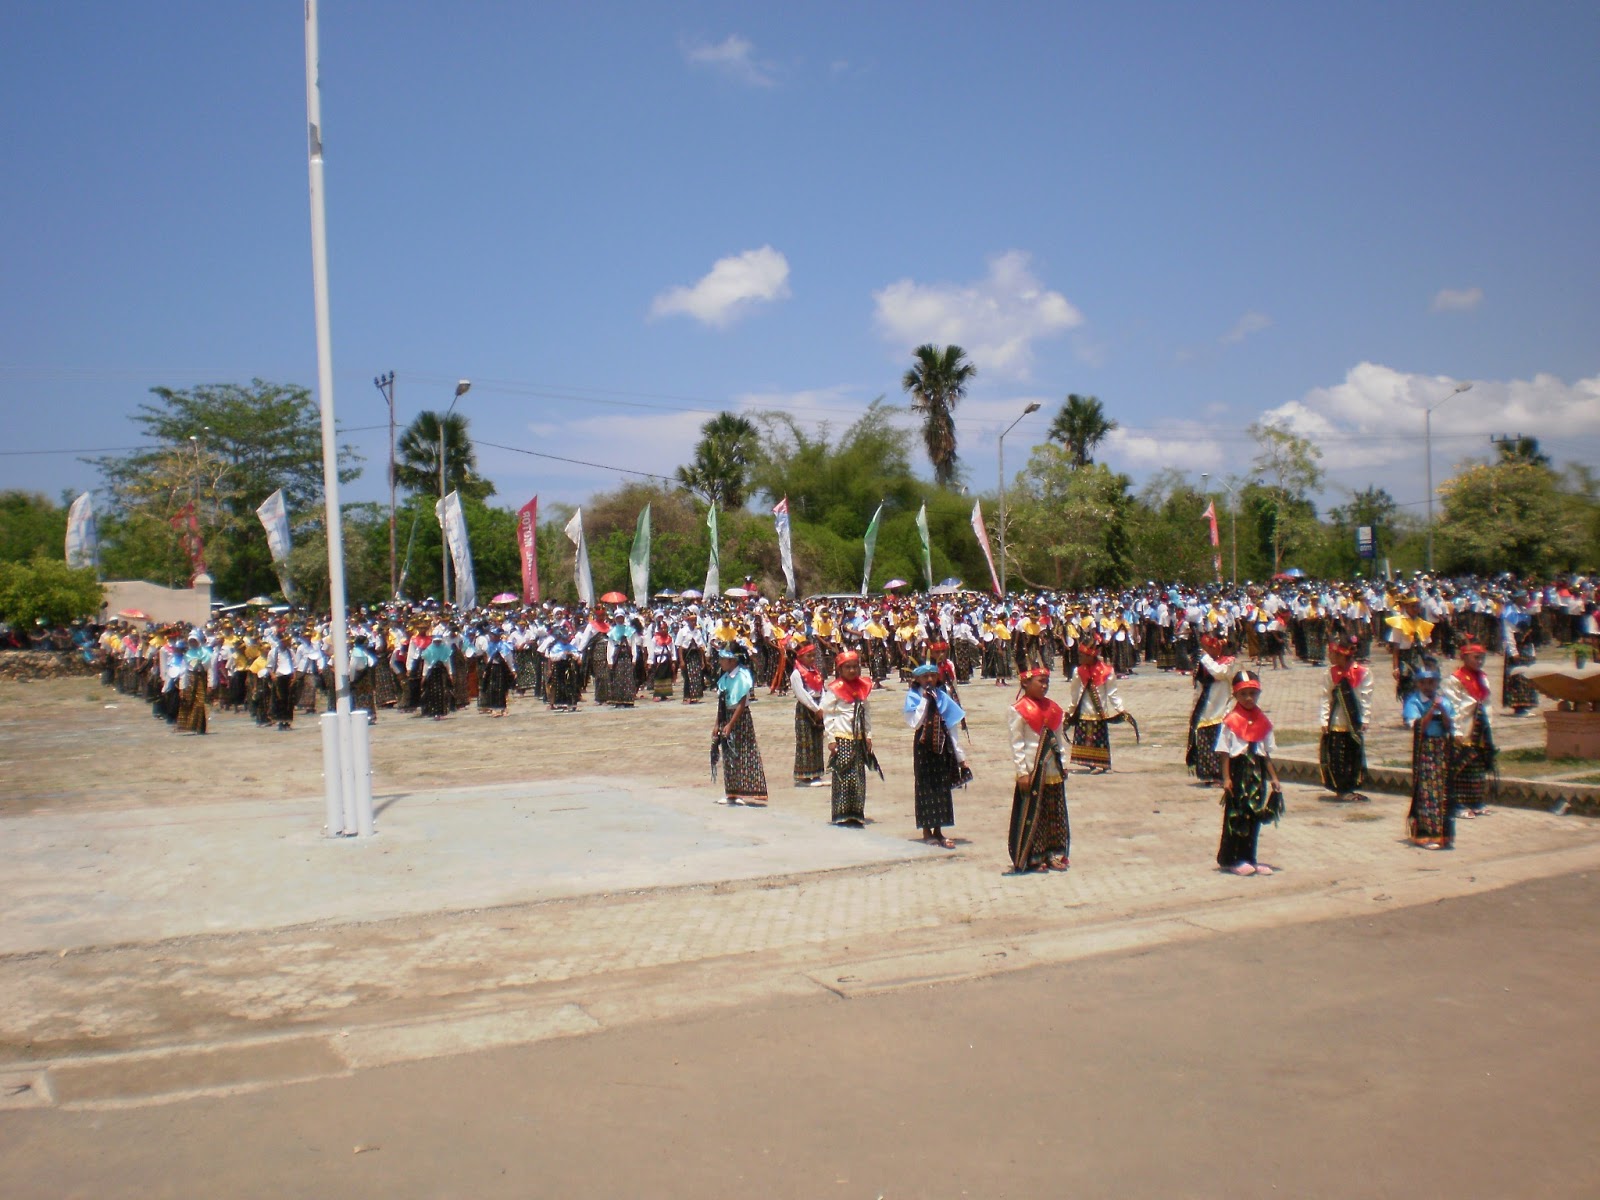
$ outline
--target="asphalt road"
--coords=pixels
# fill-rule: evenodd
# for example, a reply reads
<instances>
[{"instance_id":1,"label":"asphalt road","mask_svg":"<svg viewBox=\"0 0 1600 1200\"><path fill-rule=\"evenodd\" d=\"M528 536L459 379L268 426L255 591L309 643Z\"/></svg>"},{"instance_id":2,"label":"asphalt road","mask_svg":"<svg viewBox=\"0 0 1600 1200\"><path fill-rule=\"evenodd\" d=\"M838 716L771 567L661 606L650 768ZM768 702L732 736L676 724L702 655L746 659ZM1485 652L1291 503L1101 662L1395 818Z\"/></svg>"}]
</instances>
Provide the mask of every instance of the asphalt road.
<instances>
[{"instance_id":1,"label":"asphalt road","mask_svg":"<svg viewBox=\"0 0 1600 1200\"><path fill-rule=\"evenodd\" d=\"M533 1197L909 1197L913 1196L1592 1197L1600 1193L1600 1082L1595 993L1600 980L1600 873L1587 872L1376 916L1258 930L964 983L851 999L812 997L540 1044L413 1063L240 1096L103 1111L19 1110L0 1115L0 1167L7 1197Z\"/></svg>"}]
</instances>

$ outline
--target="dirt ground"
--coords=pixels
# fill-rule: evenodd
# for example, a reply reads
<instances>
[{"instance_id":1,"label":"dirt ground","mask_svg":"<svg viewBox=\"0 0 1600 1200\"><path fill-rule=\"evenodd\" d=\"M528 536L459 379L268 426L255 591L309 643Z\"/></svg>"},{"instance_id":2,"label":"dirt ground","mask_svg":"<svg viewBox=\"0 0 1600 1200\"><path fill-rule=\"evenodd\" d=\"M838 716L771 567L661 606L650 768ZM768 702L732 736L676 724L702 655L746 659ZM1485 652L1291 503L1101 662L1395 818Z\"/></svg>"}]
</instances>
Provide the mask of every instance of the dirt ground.
<instances>
[{"instance_id":1,"label":"dirt ground","mask_svg":"<svg viewBox=\"0 0 1600 1200\"><path fill-rule=\"evenodd\" d=\"M1600 1193L1594 989L1600 978L1600 874L1586 873L1373 917L1260 931L965 983L849 1000L827 997L385 1069L250 1095L119 1111L6 1113L0 1130L9 1197L550 1196L753 1197L1158 1196L1169 1197L1591 1197Z\"/></svg>"},{"instance_id":2,"label":"dirt ground","mask_svg":"<svg viewBox=\"0 0 1600 1200\"><path fill-rule=\"evenodd\" d=\"M0 772L6 780L0 816L45 810L169 806L229 799L299 799L321 797L321 743L316 719L302 714L288 733L259 729L245 716L212 710L212 732L203 737L173 733L141 702L101 686L96 678L0 684ZM384 710L372 736L375 794L624 772L677 785L709 785L708 752L715 705L642 701L634 710L601 709L587 703L577 714L554 714L530 696L513 699L508 717L490 720L470 708L439 723ZM1117 772L1181 771L1193 685L1188 678L1145 667L1117 687L1139 724L1143 743L1136 745L1129 725L1113 727L1113 751ZM960 692L969 713L968 751L979 780L956 799L958 826L988 809L1008 810L1012 775L1004 714L1016 689L976 680ZM871 783L870 815L913 828L909 734L899 713L906 690L897 684L873 694L876 748L889 780ZM1322 671L1301 665L1265 674L1263 705L1275 721L1281 753L1314 758ZM816 798L791 788L793 701L758 690L754 715L774 803L808 803ZM1381 663L1368 751L1370 762L1408 761L1409 741ZM1543 721L1496 714L1502 748L1543 745ZM1061 701L1066 689L1057 677L1051 694Z\"/></svg>"}]
</instances>

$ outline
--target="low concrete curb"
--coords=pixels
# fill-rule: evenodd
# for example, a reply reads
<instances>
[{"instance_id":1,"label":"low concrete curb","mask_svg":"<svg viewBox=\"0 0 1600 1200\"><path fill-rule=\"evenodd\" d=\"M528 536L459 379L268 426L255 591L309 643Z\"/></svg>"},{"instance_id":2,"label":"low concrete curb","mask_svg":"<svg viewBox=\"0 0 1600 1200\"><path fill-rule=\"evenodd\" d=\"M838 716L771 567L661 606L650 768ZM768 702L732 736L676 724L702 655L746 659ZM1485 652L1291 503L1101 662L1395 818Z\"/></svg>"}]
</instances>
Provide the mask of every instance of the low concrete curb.
<instances>
[{"instance_id":1,"label":"low concrete curb","mask_svg":"<svg viewBox=\"0 0 1600 1200\"><path fill-rule=\"evenodd\" d=\"M1558 781L1526 780L1503 777L1490 783L1490 802L1497 805L1528 809L1556 814L1600 817L1600 786L1577 784ZM1409 795L1412 789L1412 772L1407 768L1369 767L1364 789L1387 793ZM1283 780L1316 785L1321 783L1320 764L1314 760L1291 758L1273 758L1279 774Z\"/></svg>"}]
</instances>

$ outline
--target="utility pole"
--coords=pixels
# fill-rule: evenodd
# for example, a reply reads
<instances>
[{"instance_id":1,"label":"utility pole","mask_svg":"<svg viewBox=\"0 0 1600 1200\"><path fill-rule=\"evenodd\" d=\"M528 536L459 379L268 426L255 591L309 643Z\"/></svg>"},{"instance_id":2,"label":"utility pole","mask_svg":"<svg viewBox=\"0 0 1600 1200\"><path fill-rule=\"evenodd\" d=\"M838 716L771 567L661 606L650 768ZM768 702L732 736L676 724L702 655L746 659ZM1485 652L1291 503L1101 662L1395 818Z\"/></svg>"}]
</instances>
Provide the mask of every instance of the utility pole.
<instances>
[{"instance_id":1,"label":"utility pole","mask_svg":"<svg viewBox=\"0 0 1600 1200\"><path fill-rule=\"evenodd\" d=\"M999 494L999 527L1001 558L999 574L1002 598L1007 594L1007 565L1006 506L1006 484L1004 466L1004 438L1027 416L1039 410L1041 405L1035 401L1025 407L1022 414L1001 433L998 439Z\"/></svg>"},{"instance_id":2,"label":"utility pole","mask_svg":"<svg viewBox=\"0 0 1600 1200\"><path fill-rule=\"evenodd\" d=\"M389 526L391 599L398 599L396 508L396 423L394 403L394 389L395 375L392 370L375 378L373 383L384 397L388 407L389 417Z\"/></svg>"},{"instance_id":3,"label":"utility pole","mask_svg":"<svg viewBox=\"0 0 1600 1200\"><path fill-rule=\"evenodd\" d=\"M1434 534L1433 505L1434 492L1432 478L1431 441L1431 415L1434 410L1455 397L1471 389L1472 383L1463 381L1455 384L1451 392L1440 400L1425 409L1425 445L1427 502L1426 569L1430 575L1434 568L1433 548Z\"/></svg>"}]
</instances>

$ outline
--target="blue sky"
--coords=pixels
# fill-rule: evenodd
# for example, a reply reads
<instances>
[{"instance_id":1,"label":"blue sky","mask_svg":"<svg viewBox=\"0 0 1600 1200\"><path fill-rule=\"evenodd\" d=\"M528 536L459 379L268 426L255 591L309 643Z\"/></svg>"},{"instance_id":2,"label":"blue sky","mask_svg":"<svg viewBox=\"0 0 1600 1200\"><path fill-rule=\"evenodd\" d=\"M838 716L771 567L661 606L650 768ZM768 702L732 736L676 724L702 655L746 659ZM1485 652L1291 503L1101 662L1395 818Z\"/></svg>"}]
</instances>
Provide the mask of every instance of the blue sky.
<instances>
[{"instance_id":1,"label":"blue sky","mask_svg":"<svg viewBox=\"0 0 1600 1200\"><path fill-rule=\"evenodd\" d=\"M462 405L479 440L664 475L689 455L699 423L716 410L780 405L810 423L846 424L878 394L896 400L911 347L925 340L963 344L980 370L957 429L973 489L995 486L995 434L1035 399L1045 406L1007 438L1007 468L1017 469L1067 392L1095 393L1123 426L1100 457L1141 479L1162 465L1223 476L1249 467L1248 423L1270 413L1320 442L1334 503L1346 488L1381 482L1404 504L1422 501L1422 410L1470 381L1434 418L1436 475L1505 432L1538 436L1559 460L1600 461L1600 227L1593 215L1600 190L1600 6L1571 4L651 5L325 3L321 31L336 404L346 427L381 426L387 415L371 379L394 369L400 420L448 403L458 377L474 381ZM0 226L0 387L8 428L0 484L55 492L97 483L72 454L15 453L131 445L127 414L153 387L263 378L314 384L301 8L289 3L9 5L0 86L11 136ZM506 503L579 501L623 475L481 446L480 463ZM346 498L382 496L386 429L353 431L368 470Z\"/></svg>"}]
</instances>

